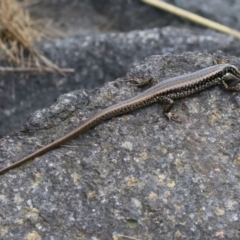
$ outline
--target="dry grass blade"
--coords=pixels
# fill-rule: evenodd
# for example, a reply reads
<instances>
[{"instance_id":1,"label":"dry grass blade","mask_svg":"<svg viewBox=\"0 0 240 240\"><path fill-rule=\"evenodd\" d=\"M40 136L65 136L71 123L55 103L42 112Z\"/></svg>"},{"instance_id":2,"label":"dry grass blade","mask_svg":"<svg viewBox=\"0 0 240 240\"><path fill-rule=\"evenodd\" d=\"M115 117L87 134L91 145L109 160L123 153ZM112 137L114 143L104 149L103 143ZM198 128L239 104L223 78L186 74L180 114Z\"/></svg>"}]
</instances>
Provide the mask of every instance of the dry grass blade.
<instances>
[{"instance_id":1,"label":"dry grass blade","mask_svg":"<svg viewBox=\"0 0 240 240\"><path fill-rule=\"evenodd\" d=\"M15 0L0 0L0 52L1 60L7 57L9 61L13 62L19 66L38 67L40 71L42 67L46 66L56 71L61 72L61 69L44 56L35 46L36 43L43 39L59 36L59 33L50 28L48 24L44 21L34 21L30 16L28 10L23 8L37 2L34 0L27 0L19 2Z\"/></svg>"},{"instance_id":2,"label":"dry grass blade","mask_svg":"<svg viewBox=\"0 0 240 240\"><path fill-rule=\"evenodd\" d=\"M174 6L165 2L157 0L140 0L143 2L151 5L181 17L187 19L191 21L202 25L213 29L227 34L231 35L235 37L240 38L240 32L221 24L218 23L205 18L198 15L185 10Z\"/></svg>"}]
</instances>

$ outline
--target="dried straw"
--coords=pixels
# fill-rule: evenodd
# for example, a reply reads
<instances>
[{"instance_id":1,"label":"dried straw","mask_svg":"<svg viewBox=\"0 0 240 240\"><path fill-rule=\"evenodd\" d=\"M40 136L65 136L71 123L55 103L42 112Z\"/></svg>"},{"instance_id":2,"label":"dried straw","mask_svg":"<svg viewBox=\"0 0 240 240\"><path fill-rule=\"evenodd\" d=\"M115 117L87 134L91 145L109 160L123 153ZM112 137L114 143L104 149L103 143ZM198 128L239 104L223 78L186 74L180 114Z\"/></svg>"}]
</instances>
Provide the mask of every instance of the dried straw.
<instances>
[{"instance_id":1,"label":"dried straw","mask_svg":"<svg viewBox=\"0 0 240 240\"><path fill-rule=\"evenodd\" d=\"M31 18L29 12L26 8L37 2L33 0L25 0L20 2L15 0L0 0L0 60L7 59L18 66L27 67L36 67L40 70L44 70L44 66L61 72L58 66L57 66L44 56L40 50L36 48L35 44L43 39L47 39L55 37L60 34L59 33L50 28L50 22L46 23L46 21L34 20Z\"/></svg>"}]
</instances>

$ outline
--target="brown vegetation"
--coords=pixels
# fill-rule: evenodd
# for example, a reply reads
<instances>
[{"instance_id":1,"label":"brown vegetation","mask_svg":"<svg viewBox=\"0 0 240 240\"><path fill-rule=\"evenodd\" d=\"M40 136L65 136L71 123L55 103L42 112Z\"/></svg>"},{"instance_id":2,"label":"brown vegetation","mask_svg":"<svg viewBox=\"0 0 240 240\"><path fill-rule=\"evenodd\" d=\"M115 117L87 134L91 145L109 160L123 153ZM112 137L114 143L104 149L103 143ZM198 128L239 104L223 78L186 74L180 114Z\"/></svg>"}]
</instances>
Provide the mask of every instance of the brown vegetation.
<instances>
[{"instance_id":1,"label":"brown vegetation","mask_svg":"<svg viewBox=\"0 0 240 240\"><path fill-rule=\"evenodd\" d=\"M0 60L6 59L12 63L17 66L26 67L36 67L40 70L44 70L46 67L51 69L60 71L58 67L45 57L41 51L36 48L36 43L43 39L47 39L52 38L60 34L56 31L55 31L50 27L50 23L43 20L33 20L30 16L29 12L26 8L37 2L33 0L16 1L18 0L0 0Z\"/></svg>"}]
</instances>

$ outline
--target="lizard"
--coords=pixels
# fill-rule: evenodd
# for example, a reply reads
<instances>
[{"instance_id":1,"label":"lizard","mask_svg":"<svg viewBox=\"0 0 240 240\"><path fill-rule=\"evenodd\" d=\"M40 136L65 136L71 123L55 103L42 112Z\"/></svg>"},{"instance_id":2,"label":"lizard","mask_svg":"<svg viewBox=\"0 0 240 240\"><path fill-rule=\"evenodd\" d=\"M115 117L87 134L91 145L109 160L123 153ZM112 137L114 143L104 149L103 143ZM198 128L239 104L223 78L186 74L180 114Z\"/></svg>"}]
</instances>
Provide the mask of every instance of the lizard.
<instances>
[{"instance_id":1,"label":"lizard","mask_svg":"<svg viewBox=\"0 0 240 240\"><path fill-rule=\"evenodd\" d=\"M26 162L38 157L72 139L79 135L84 133L105 120L127 113L146 106L158 102L164 105L163 112L170 122L170 120L176 120L176 118L170 111L173 106L175 100L197 93L214 86L221 85L226 90L234 92L240 92L240 85L239 83L234 86L231 86L227 84L230 80L236 80L240 82L240 72L236 66L226 63L224 64L214 65L197 71L195 72L182 75L164 80L151 87L138 95L129 99L106 108L95 114L84 122L78 127L62 137L54 141L14 163L4 168L0 169L0 175L11 169L15 168ZM129 80L135 82L137 86L143 86L154 83L154 78L150 78L146 80L132 79L134 80Z\"/></svg>"}]
</instances>

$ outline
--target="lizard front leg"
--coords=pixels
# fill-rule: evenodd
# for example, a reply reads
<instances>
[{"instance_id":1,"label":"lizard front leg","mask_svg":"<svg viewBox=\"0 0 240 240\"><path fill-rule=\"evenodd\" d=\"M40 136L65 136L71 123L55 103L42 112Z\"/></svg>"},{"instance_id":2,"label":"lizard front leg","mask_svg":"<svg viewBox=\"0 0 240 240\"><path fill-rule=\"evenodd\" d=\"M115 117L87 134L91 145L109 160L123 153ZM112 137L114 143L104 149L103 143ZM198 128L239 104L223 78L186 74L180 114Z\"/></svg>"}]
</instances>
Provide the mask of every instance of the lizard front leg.
<instances>
[{"instance_id":1,"label":"lizard front leg","mask_svg":"<svg viewBox=\"0 0 240 240\"><path fill-rule=\"evenodd\" d=\"M228 86L226 82L223 80L222 80L221 84L225 90L232 92L240 92L240 84L238 83L237 85L233 86Z\"/></svg>"},{"instance_id":2,"label":"lizard front leg","mask_svg":"<svg viewBox=\"0 0 240 240\"><path fill-rule=\"evenodd\" d=\"M240 83L239 83L234 86L229 86L226 82L230 80L230 81L233 80L239 82L240 80L240 75L238 72L236 75L231 73L230 74L223 76L221 80L221 83L220 83L225 90L233 92L239 92L240 90Z\"/></svg>"}]
</instances>

